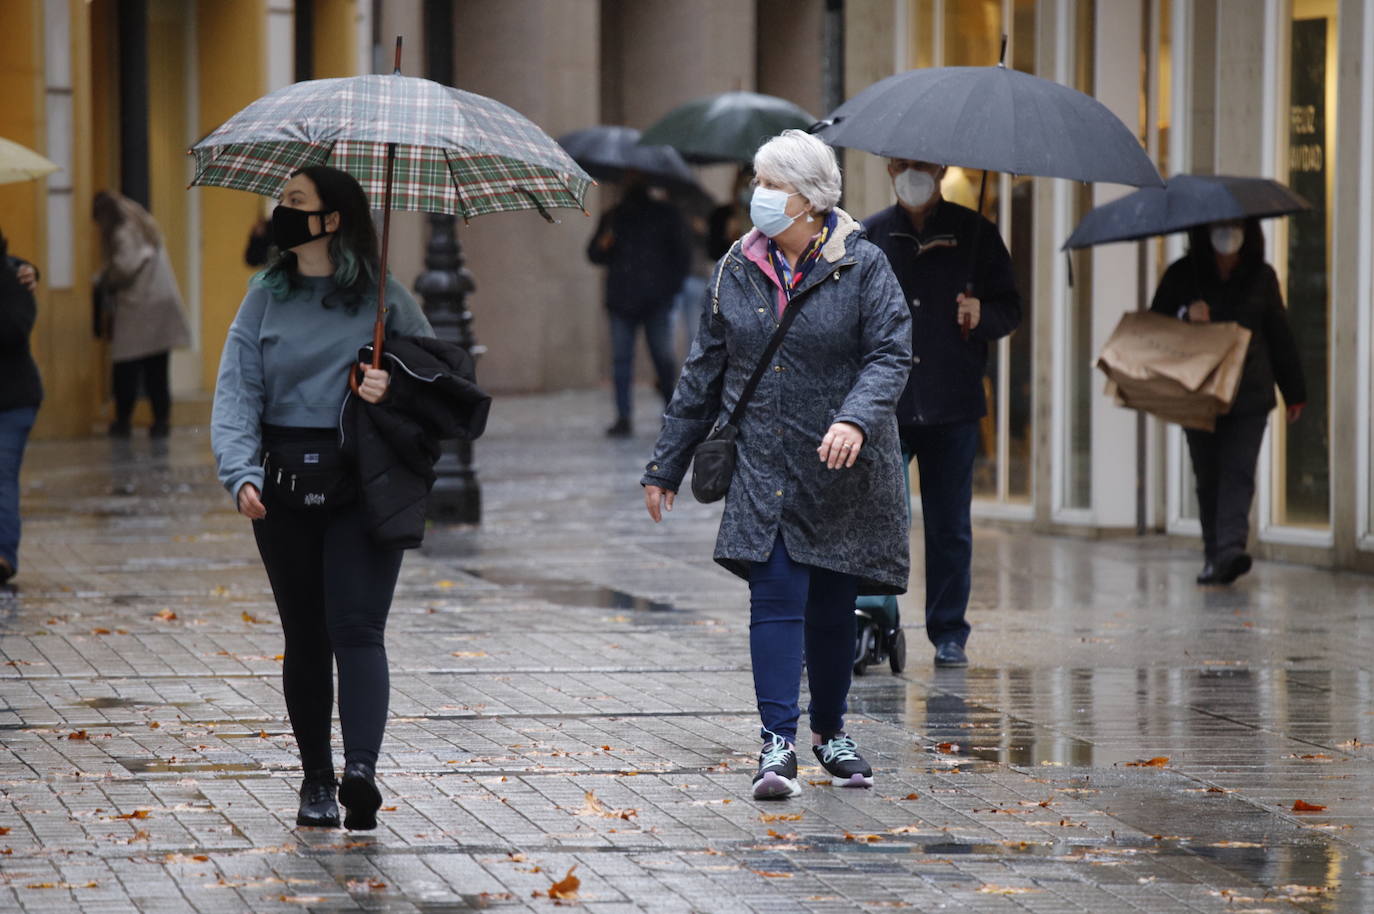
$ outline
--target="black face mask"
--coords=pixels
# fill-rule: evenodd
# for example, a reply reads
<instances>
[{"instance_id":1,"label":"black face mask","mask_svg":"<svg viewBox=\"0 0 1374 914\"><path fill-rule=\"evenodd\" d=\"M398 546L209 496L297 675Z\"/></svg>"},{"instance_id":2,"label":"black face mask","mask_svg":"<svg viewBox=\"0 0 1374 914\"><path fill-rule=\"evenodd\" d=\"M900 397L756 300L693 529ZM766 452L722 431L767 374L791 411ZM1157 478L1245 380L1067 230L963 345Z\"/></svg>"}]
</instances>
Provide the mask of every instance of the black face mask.
<instances>
[{"instance_id":1,"label":"black face mask","mask_svg":"<svg viewBox=\"0 0 1374 914\"><path fill-rule=\"evenodd\" d=\"M309 211L278 205L273 211L271 221L271 233L273 242L279 250L284 252L290 249L333 233L327 231L316 234L310 233L309 218L316 215L322 218L333 210Z\"/></svg>"}]
</instances>

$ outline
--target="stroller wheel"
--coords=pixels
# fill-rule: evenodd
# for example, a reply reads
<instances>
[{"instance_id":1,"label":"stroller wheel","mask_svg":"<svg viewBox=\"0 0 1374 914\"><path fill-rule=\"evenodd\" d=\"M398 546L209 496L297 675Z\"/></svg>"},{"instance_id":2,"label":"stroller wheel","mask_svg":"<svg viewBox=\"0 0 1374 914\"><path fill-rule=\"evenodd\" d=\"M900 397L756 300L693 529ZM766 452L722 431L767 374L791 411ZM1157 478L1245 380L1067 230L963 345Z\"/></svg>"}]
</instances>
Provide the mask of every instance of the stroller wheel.
<instances>
[{"instance_id":1,"label":"stroller wheel","mask_svg":"<svg viewBox=\"0 0 1374 914\"><path fill-rule=\"evenodd\" d=\"M888 641L888 660L890 668L893 674L900 674L904 670L906 663L906 641L903 629L897 628L892 633Z\"/></svg>"},{"instance_id":2,"label":"stroller wheel","mask_svg":"<svg viewBox=\"0 0 1374 914\"><path fill-rule=\"evenodd\" d=\"M865 675L877 642L876 628L870 623L861 623L857 635L853 671L856 676L861 676Z\"/></svg>"}]
</instances>

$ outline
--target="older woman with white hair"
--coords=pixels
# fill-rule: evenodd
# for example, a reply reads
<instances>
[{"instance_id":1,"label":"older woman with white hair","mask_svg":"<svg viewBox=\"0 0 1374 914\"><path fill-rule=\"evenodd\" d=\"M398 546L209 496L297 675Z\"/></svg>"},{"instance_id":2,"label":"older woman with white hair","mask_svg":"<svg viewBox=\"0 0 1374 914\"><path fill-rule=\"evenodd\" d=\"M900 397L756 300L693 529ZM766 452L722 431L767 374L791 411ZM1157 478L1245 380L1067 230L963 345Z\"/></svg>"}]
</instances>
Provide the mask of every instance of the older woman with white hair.
<instances>
[{"instance_id":1,"label":"older woman with white hair","mask_svg":"<svg viewBox=\"0 0 1374 914\"><path fill-rule=\"evenodd\" d=\"M833 150L805 132L789 129L757 150L751 216L755 228L731 246L711 275L706 313L666 413L662 431L642 481L647 511L656 523L670 509L698 445L730 418L760 364L757 387L738 418L735 462L714 554L715 561L750 583L750 647L763 744L752 792L758 800L798 795L796 751L801 671L805 659L810 692L809 722L814 755L838 785L872 787L873 773L844 726L856 639L854 604L858 593L904 593L908 574L908 517L894 408L910 368L910 315L884 253L862 238L861 226L837 206L842 180ZM789 312L792 319L774 355L762 364L770 342Z\"/></svg>"}]
</instances>

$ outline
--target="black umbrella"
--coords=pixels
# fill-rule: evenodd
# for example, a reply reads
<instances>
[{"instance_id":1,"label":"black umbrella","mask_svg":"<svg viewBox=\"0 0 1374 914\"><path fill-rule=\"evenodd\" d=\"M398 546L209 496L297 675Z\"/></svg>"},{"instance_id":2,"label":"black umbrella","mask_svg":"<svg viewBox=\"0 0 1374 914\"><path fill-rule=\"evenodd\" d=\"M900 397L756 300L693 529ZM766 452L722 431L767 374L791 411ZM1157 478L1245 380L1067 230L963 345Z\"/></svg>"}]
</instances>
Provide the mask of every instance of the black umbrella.
<instances>
[{"instance_id":1,"label":"black umbrella","mask_svg":"<svg viewBox=\"0 0 1374 914\"><path fill-rule=\"evenodd\" d=\"M752 161L754 154L763 142L787 129L808 129L814 122L814 118L795 104L779 97L746 91L734 91L698 98L675 108L645 131L639 141L643 144L661 144L673 146L689 161L700 164Z\"/></svg>"},{"instance_id":2,"label":"black umbrella","mask_svg":"<svg viewBox=\"0 0 1374 914\"><path fill-rule=\"evenodd\" d=\"M1169 179L1163 188L1144 188L1096 208L1085 215L1063 246L1066 251L1105 243L1137 240L1181 231L1215 222L1288 215L1310 209L1310 204L1281 183L1269 179L1248 177L1180 174Z\"/></svg>"},{"instance_id":3,"label":"black umbrella","mask_svg":"<svg viewBox=\"0 0 1374 914\"><path fill-rule=\"evenodd\" d=\"M696 188L697 182L690 168L679 152L669 146L640 144L640 130L623 126L593 126L561 136L558 141L568 154L592 176L597 179L612 182L621 180L627 171L638 171L654 182Z\"/></svg>"},{"instance_id":4,"label":"black umbrella","mask_svg":"<svg viewBox=\"0 0 1374 914\"><path fill-rule=\"evenodd\" d=\"M1143 186L1162 186L1162 179L1132 131L1103 104L1083 93L1051 81L999 65L990 67L943 67L912 70L879 81L836 109L816 132L832 145L861 149L877 155L1016 174Z\"/></svg>"}]
</instances>

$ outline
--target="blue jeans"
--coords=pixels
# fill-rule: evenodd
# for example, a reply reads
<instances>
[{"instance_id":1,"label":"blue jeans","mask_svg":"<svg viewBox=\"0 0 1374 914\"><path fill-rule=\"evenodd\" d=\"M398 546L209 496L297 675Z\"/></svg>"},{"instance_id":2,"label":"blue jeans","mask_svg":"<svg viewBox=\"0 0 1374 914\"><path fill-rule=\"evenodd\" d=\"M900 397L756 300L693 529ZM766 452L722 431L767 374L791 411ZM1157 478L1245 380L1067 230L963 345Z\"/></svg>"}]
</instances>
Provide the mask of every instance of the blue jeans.
<instances>
[{"instance_id":1,"label":"blue jeans","mask_svg":"<svg viewBox=\"0 0 1374 914\"><path fill-rule=\"evenodd\" d=\"M749 581L751 596L750 647L756 695L765 741L770 732L795 743L799 715L800 678L804 655L812 701L808 710L812 731L827 736L842 732L854 657L856 634L855 600L859 581L852 576L793 562L779 534L768 562L753 564Z\"/></svg>"},{"instance_id":2,"label":"blue jeans","mask_svg":"<svg viewBox=\"0 0 1374 914\"><path fill-rule=\"evenodd\" d=\"M18 552L21 528L19 506L20 499L19 478L21 463L28 438L36 417L37 410L34 406L0 411L0 556L14 571L18 570Z\"/></svg>"},{"instance_id":3,"label":"blue jeans","mask_svg":"<svg viewBox=\"0 0 1374 914\"><path fill-rule=\"evenodd\" d=\"M918 468L922 503L926 585L925 609L927 637L936 646L949 642L965 645L971 632L965 616L970 593L972 546L971 513L973 467L978 442L979 422L975 421L901 428L904 450L914 454Z\"/></svg>"},{"instance_id":4,"label":"blue jeans","mask_svg":"<svg viewBox=\"0 0 1374 914\"><path fill-rule=\"evenodd\" d=\"M629 420L632 415L631 391L636 332L639 325L643 326L650 353L657 374L658 388L666 403L671 397L676 381L676 370L672 350L671 309L663 309L648 316L631 318L616 314L610 314L615 400L618 418Z\"/></svg>"}]
</instances>

